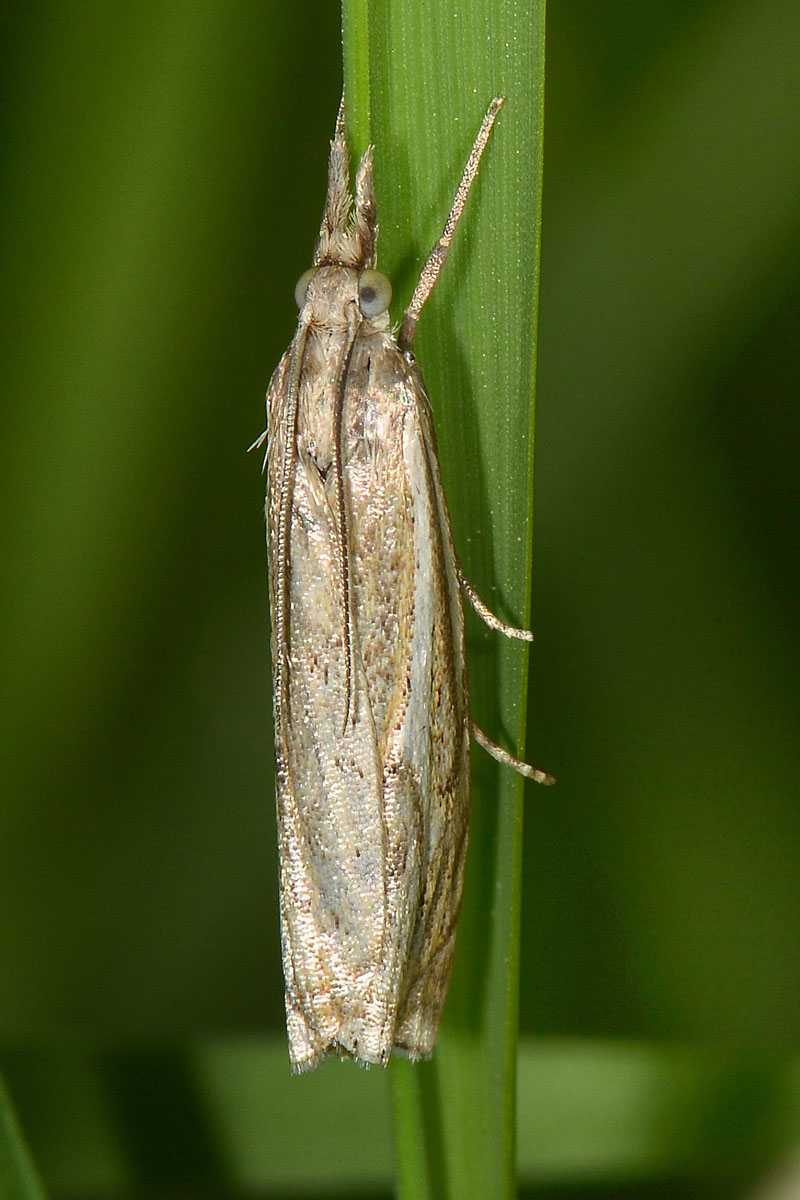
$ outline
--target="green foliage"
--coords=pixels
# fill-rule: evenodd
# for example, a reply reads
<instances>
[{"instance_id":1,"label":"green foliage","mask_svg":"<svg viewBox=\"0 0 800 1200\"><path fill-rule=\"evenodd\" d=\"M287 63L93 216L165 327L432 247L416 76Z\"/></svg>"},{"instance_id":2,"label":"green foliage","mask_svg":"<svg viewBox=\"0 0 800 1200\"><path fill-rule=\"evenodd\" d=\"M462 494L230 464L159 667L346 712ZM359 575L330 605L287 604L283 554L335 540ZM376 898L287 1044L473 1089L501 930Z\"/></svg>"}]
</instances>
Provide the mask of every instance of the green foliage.
<instances>
[{"instance_id":1,"label":"green foliage","mask_svg":"<svg viewBox=\"0 0 800 1200\"><path fill-rule=\"evenodd\" d=\"M324 193L326 153L341 86L338 7L256 2L201 7L183 0L115 6L12 5L4 17L2 413L0 621L0 1033L11 1094L51 1194L99 1196L150 1189L386 1194L392 1175L386 1078L333 1062L312 1078L291 1080L284 1055L277 919L261 478L244 450L261 431L266 380L293 330L293 283L309 264ZM638 1195L739 1195L798 1139L797 1067L800 885L797 488L800 357L800 26L791 0L633 6L565 1L548 14L548 103L537 414L535 603L528 755L559 778L554 791L525 790L521 1029L569 1041L522 1041L517 1157L523 1185L587 1195L604 1181L629 1182ZM530 424L511 415L534 382L529 347L536 279L536 178L539 32L528 7L492 5L482 43L469 26L473 5L454 6L424 38L427 5L352 7L346 47L353 142L376 141L382 266L394 279L399 313L420 260L437 234L479 118L495 90L509 96L440 288L422 319L418 349L431 393L459 551L477 588L508 619L525 619L528 597ZM508 1048L514 1024L516 852L515 785L475 750L477 805L457 974L438 1058L397 1082L399 1094L421 1078L461 1095L448 1109L435 1168L457 1182L465 1112L476 1106L468 1135L496 1180L510 1164L506 1100L486 1118L474 1088L507 1098L513 1063L482 1050L501 1070L476 1082L484 1036ZM522 714L523 652L471 624L470 662L475 716L496 739L513 745ZM269 1029L222 1068L200 1033ZM403 1108L411 1127L438 1111L424 1098ZM676 1047L727 1046L722 1065ZM94 1062L74 1050L74 1035L105 1048ZM185 1055L153 1051L164 1040L193 1046ZM269 1151L282 1171L271 1177L260 1164Z\"/></svg>"},{"instance_id":2,"label":"green foliage","mask_svg":"<svg viewBox=\"0 0 800 1200\"><path fill-rule=\"evenodd\" d=\"M394 280L399 320L425 256L440 233L473 138L492 96L507 97L445 270L421 321L418 353L436 416L440 454L458 551L473 582L492 607L522 624L530 588L533 422L543 123L544 3L473 3L455 12L445 0L418 6L358 3L344 5L345 84L360 147L374 141L381 230L379 253L382 269ZM515 1191L515 1081L521 845L521 784L477 753L467 880L452 984L433 1061L424 1065L392 1064L400 1194L405 1197L511 1196ZM499 740L513 743L524 719L525 655L519 643L509 645L480 627L470 645L474 716ZM514 39L521 18L527 35Z\"/></svg>"},{"instance_id":3,"label":"green foliage","mask_svg":"<svg viewBox=\"0 0 800 1200\"><path fill-rule=\"evenodd\" d=\"M5 1200L45 1200L44 1195L25 1146L2 1078L0 1078L0 1195Z\"/></svg>"}]
</instances>

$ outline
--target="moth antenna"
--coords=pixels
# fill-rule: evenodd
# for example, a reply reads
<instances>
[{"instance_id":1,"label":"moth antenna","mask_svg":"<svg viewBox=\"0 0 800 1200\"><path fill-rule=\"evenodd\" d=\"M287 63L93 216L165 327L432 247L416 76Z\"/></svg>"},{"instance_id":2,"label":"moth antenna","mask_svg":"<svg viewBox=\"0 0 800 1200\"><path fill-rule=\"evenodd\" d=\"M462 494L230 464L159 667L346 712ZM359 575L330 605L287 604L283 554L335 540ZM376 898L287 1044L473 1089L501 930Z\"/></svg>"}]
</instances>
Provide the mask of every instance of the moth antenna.
<instances>
[{"instance_id":1,"label":"moth antenna","mask_svg":"<svg viewBox=\"0 0 800 1200\"><path fill-rule=\"evenodd\" d=\"M398 343L402 351L413 352L417 324L421 311L437 282L450 251L453 235L464 210L469 193L477 176L482 156L490 137L497 116L505 101L505 97L494 97L483 119L454 197L453 203L442 234L430 253L423 267L409 305L403 317L398 336Z\"/></svg>"},{"instance_id":2,"label":"moth antenna","mask_svg":"<svg viewBox=\"0 0 800 1200\"><path fill-rule=\"evenodd\" d=\"M276 646L274 699L275 711L288 712L288 690L287 673L290 635L288 593L290 573L290 545L291 511L294 486L294 468L300 385L308 331L307 326L301 325L292 347L291 357L286 383L285 441L280 467L280 474L277 484L278 500L278 526L275 557L278 564L275 583L276 600L274 633Z\"/></svg>"},{"instance_id":3,"label":"moth antenna","mask_svg":"<svg viewBox=\"0 0 800 1200\"><path fill-rule=\"evenodd\" d=\"M341 445L344 409L353 350L360 321L350 309L350 326L347 344L343 351L341 371L335 382L333 428L332 463L335 485L337 536L341 583L342 623L342 636L345 661L345 711L342 733L346 731L347 725L354 710L354 682L353 659L354 635L351 589L349 549L348 518Z\"/></svg>"}]
</instances>

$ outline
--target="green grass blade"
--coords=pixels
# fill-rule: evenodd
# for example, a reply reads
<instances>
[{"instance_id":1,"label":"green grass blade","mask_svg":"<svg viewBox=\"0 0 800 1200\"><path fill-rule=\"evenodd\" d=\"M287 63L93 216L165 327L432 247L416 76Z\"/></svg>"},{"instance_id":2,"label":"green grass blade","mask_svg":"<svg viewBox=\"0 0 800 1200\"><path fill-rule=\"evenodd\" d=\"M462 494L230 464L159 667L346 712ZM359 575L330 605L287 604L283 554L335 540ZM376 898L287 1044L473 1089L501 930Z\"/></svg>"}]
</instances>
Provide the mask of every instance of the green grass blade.
<instances>
[{"instance_id":1,"label":"green grass blade","mask_svg":"<svg viewBox=\"0 0 800 1200\"><path fill-rule=\"evenodd\" d=\"M299 1079L287 1072L284 1036L260 1038L242 1036L201 1039L180 1053L148 1043L134 1051L112 1052L97 1045L32 1045L4 1055L4 1070L15 1093L25 1097L25 1126L39 1167L52 1195L94 1198L150 1194L183 1194L202 1183L202 1195L331 1197L388 1196L392 1180L391 1143L383 1073L332 1062ZM521 1039L519 1057L520 1186L595 1195L597 1187L624 1183L626 1196L752 1195L752 1181L781 1162L790 1163L800 1135L800 1059L778 1053L722 1050L623 1040ZM425 1160L430 1144L412 1124L401 1135L415 1139L399 1163L402 1195L422 1195L436 1158ZM154 1112L167 1114L172 1130L195 1131L191 1156L176 1159L174 1139L152 1138ZM432 1111L412 1102L404 1113L429 1119ZM422 1092L419 1073L410 1071L401 1081Z\"/></svg>"},{"instance_id":2,"label":"green grass blade","mask_svg":"<svg viewBox=\"0 0 800 1200\"><path fill-rule=\"evenodd\" d=\"M0 1196L5 1200L44 1200L45 1194L39 1182L27 1149L25 1145L3 1080L0 1077Z\"/></svg>"},{"instance_id":3,"label":"green grass blade","mask_svg":"<svg viewBox=\"0 0 800 1200\"><path fill-rule=\"evenodd\" d=\"M409 298L421 262L440 232L474 135L491 97L502 93L507 99L447 267L421 322L417 348L436 415L441 460L458 551L475 586L498 613L517 623L525 621L530 578L532 422L540 221L544 3L477 3L456 11L444 3L408 6L344 0L343 13L346 86L354 152L374 141L381 227L380 266L395 284L395 320ZM476 752L471 844L455 971L434 1061L415 1067L401 1062L392 1066L400 1192L403 1197L512 1195L514 1188L514 1116L520 879L521 787L510 773L501 771ZM522 648L469 623L473 716L497 740L510 745L523 725L526 661Z\"/></svg>"}]
</instances>

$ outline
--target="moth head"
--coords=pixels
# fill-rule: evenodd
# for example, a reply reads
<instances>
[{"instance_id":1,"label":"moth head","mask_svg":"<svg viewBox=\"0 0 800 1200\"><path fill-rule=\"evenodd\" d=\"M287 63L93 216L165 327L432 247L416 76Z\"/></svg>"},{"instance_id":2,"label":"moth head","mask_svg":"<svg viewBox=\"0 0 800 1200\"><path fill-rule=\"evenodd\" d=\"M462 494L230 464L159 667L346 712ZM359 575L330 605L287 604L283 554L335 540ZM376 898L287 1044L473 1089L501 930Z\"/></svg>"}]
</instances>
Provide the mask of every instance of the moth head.
<instances>
[{"instance_id":1,"label":"moth head","mask_svg":"<svg viewBox=\"0 0 800 1200\"><path fill-rule=\"evenodd\" d=\"M392 287L388 278L375 269L367 268L359 273L357 279L357 299L359 308L363 316L370 319L379 317L387 312L392 298ZM336 290L343 286L346 288L345 298L353 299L352 291L353 283L347 281L353 279L355 272L349 269L311 267L299 277L295 290L295 299L298 309L302 310L307 300L310 286L313 280L321 270L326 274L326 282L323 287L331 288L331 275L335 281Z\"/></svg>"}]
</instances>

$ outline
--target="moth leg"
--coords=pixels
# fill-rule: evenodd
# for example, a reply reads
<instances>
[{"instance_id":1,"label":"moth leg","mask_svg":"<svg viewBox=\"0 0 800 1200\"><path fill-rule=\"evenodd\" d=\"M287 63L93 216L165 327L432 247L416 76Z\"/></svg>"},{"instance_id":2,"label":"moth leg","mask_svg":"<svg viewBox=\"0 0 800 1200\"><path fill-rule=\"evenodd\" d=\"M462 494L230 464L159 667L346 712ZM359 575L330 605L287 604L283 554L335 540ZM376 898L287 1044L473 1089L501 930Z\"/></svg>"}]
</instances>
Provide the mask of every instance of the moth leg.
<instances>
[{"instance_id":1,"label":"moth leg","mask_svg":"<svg viewBox=\"0 0 800 1200\"><path fill-rule=\"evenodd\" d=\"M453 203L442 234L430 253L424 265L399 330L398 343L401 350L408 353L413 351L417 324L423 307L434 288L450 251L453 235L464 209L470 191L478 172L482 156L488 142L494 122L504 102L504 97L496 97L491 103L484 117L454 197Z\"/></svg>"},{"instance_id":2,"label":"moth leg","mask_svg":"<svg viewBox=\"0 0 800 1200\"><path fill-rule=\"evenodd\" d=\"M268 430L265 429L259 436L247 449L247 453L249 453L253 450L259 448L266 443L268 436ZM267 464L267 452L265 451L264 459L262 465L262 474L265 473Z\"/></svg>"},{"instance_id":3,"label":"moth leg","mask_svg":"<svg viewBox=\"0 0 800 1200\"><path fill-rule=\"evenodd\" d=\"M554 777L516 758L503 748L499 746L480 729L470 717L470 727L472 735L481 747L497 761L503 765L510 767L524 777L547 786L555 783Z\"/></svg>"},{"instance_id":4,"label":"moth leg","mask_svg":"<svg viewBox=\"0 0 800 1200\"><path fill-rule=\"evenodd\" d=\"M460 588L474 610L488 627L510 638L531 642L535 639L531 631L509 625L496 616L481 599L467 578L460 563L456 562L457 575Z\"/></svg>"}]
</instances>

